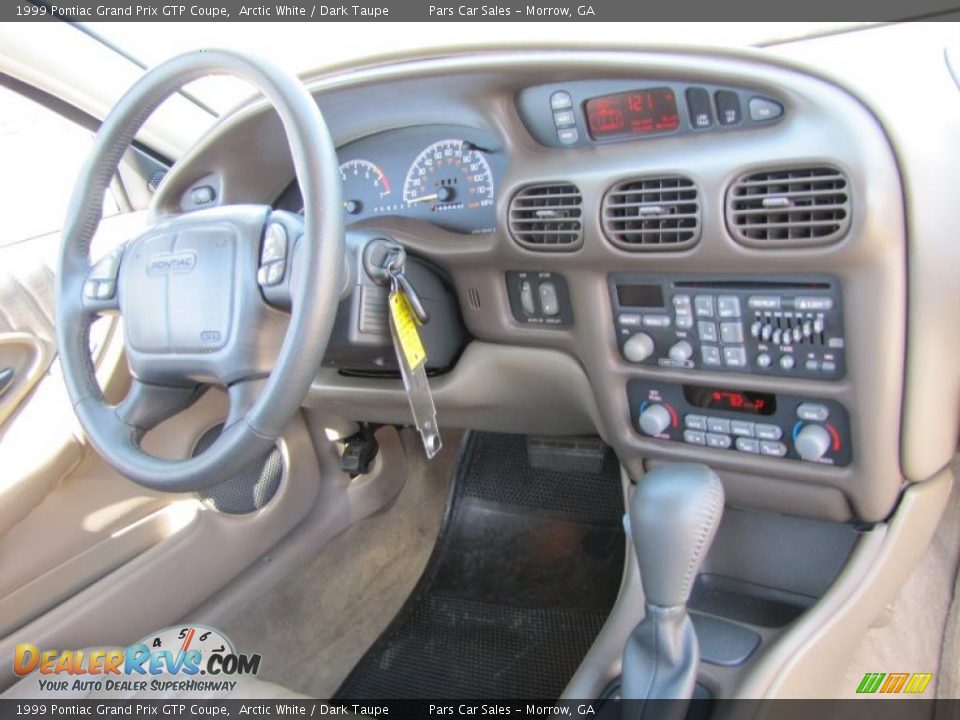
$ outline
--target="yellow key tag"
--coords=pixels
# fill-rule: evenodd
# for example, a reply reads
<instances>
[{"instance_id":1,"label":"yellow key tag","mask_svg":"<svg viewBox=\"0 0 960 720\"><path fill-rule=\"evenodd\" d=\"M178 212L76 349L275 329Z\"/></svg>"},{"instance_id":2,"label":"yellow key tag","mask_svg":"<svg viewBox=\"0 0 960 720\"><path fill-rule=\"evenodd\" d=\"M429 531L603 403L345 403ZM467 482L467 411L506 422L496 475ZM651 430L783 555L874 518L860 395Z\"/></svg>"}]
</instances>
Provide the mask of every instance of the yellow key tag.
<instances>
[{"instance_id":1,"label":"yellow key tag","mask_svg":"<svg viewBox=\"0 0 960 720\"><path fill-rule=\"evenodd\" d=\"M408 366L414 372L426 359L426 353L419 332L418 325L406 296L401 292L391 291L389 297L389 306L399 342Z\"/></svg>"}]
</instances>

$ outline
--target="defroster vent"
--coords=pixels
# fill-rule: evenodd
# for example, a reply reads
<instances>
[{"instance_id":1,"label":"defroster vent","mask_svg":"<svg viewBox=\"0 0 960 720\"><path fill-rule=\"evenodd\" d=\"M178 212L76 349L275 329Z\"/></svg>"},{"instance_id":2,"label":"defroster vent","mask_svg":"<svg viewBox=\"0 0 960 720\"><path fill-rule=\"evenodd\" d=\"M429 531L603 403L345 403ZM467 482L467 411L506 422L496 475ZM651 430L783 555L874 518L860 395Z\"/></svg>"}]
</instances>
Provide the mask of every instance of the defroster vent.
<instances>
[{"instance_id":1,"label":"defroster vent","mask_svg":"<svg viewBox=\"0 0 960 720\"><path fill-rule=\"evenodd\" d=\"M845 235L850 226L851 206L848 179L839 169L828 166L814 166L755 172L742 176L732 184L727 193L726 211L728 229L737 241L746 246L768 248L824 245L837 241Z\"/></svg>"},{"instance_id":2,"label":"defroster vent","mask_svg":"<svg viewBox=\"0 0 960 720\"><path fill-rule=\"evenodd\" d=\"M697 244L700 234L700 210L697 188L691 179L680 176L658 176L629 179L614 186L604 196L601 212L603 229L608 239L617 246L630 251L668 251L684 249Z\"/></svg>"},{"instance_id":3,"label":"defroster vent","mask_svg":"<svg viewBox=\"0 0 960 720\"><path fill-rule=\"evenodd\" d=\"M533 250L554 251L571 250L581 246L583 237L582 212L582 197L579 189L574 184L558 182L532 185L523 188L514 195L509 208L509 227L511 235L518 244Z\"/></svg>"}]
</instances>

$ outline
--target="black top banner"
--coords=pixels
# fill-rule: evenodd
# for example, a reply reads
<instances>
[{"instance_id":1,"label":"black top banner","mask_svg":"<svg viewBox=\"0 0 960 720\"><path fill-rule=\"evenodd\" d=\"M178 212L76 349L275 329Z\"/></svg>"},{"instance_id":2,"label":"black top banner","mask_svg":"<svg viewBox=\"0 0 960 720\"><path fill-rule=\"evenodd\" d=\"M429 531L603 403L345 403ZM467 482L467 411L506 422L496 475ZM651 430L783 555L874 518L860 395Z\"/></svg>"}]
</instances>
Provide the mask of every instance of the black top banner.
<instances>
[{"instance_id":1,"label":"black top banner","mask_svg":"<svg viewBox=\"0 0 960 720\"><path fill-rule=\"evenodd\" d=\"M199 2L160 0L66 0L55 2L43 0L12 0L0 4L0 21L34 22L43 20L150 22L176 21L217 22L269 21L336 22L346 21L395 22L507 22L548 21L552 22L700 21L898 21L931 18L943 19L946 13L960 19L960 3L956 0L852 0L806 0L802 2L771 2L767 0L577 0L489 0L485 1L415 0L364 0L338 4L308 0L280 0L276 2L260 2L256 0L206 0Z\"/></svg>"}]
</instances>

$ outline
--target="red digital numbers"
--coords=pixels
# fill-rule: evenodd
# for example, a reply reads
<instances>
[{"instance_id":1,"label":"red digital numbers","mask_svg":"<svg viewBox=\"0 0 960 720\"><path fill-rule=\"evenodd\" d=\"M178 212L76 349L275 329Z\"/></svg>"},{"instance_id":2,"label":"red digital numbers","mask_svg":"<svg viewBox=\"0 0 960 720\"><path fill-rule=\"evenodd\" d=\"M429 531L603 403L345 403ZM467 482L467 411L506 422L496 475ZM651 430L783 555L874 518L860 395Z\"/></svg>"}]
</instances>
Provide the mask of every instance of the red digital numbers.
<instances>
[{"instance_id":1,"label":"red digital numbers","mask_svg":"<svg viewBox=\"0 0 960 720\"><path fill-rule=\"evenodd\" d=\"M624 93L597 98L587 101L586 110L588 125L593 138L598 138L650 134L676 130L679 126L679 117L674 93L667 86L639 92Z\"/></svg>"}]
</instances>

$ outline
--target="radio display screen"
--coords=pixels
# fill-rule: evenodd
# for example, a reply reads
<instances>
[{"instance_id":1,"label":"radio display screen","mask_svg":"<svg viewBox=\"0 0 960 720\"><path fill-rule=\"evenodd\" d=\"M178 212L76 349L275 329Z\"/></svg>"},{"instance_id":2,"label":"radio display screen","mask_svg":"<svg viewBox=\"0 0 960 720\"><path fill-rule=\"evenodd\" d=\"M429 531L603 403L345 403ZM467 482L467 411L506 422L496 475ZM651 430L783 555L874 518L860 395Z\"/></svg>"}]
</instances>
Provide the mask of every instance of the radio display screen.
<instances>
[{"instance_id":1,"label":"radio display screen","mask_svg":"<svg viewBox=\"0 0 960 720\"><path fill-rule=\"evenodd\" d=\"M732 390L712 387L684 385L684 397L691 406L712 410L722 410L764 416L768 416L776 413L776 400L774 394L751 391Z\"/></svg>"},{"instance_id":2,"label":"radio display screen","mask_svg":"<svg viewBox=\"0 0 960 720\"><path fill-rule=\"evenodd\" d=\"M676 99L673 90L668 87L658 87L649 89L603 96L588 100L585 105L587 121L591 136L595 139L638 136L674 131L679 128L679 117Z\"/></svg>"},{"instance_id":3,"label":"radio display screen","mask_svg":"<svg viewBox=\"0 0 960 720\"><path fill-rule=\"evenodd\" d=\"M662 308L664 304L662 286L654 284L620 285L616 286L618 301L621 307Z\"/></svg>"}]
</instances>

